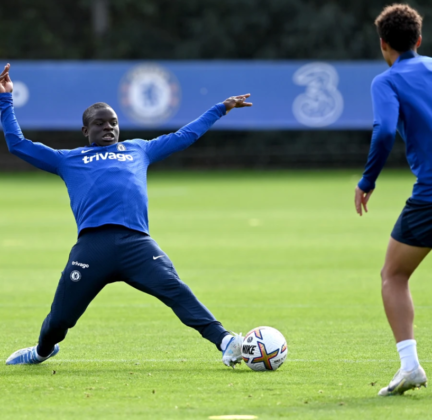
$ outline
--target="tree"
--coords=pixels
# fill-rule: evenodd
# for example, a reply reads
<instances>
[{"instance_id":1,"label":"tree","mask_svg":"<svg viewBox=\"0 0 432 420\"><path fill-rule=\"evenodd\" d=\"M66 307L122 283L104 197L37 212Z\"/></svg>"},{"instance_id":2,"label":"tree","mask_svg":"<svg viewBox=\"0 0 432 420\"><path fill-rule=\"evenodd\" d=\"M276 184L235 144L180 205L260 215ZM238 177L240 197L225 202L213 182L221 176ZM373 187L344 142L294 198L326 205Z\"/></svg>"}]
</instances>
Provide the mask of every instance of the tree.
<instances>
[{"instance_id":1,"label":"tree","mask_svg":"<svg viewBox=\"0 0 432 420\"><path fill-rule=\"evenodd\" d=\"M380 58L377 35L372 22L388 0L363 0L359 2L348 2L340 0L175 0L64 0L60 2L53 0L34 1L29 0L0 3L0 56L4 58L27 59L92 59L96 58L113 59L369 59ZM424 42L421 50L422 54L432 54L432 31L427 23L432 21L432 4L426 0L420 0L412 4L425 16ZM104 17L103 10L108 10L108 16Z\"/></svg>"}]
</instances>

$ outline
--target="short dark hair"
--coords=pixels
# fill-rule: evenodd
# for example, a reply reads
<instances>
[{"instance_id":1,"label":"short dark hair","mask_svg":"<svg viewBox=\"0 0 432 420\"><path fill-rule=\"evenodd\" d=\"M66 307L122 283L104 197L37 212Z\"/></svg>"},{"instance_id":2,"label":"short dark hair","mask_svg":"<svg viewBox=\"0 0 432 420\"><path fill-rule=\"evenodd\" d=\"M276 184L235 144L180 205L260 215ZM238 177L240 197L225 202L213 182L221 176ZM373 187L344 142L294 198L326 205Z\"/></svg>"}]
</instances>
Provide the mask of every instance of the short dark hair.
<instances>
[{"instance_id":1,"label":"short dark hair","mask_svg":"<svg viewBox=\"0 0 432 420\"><path fill-rule=\"evenodd\" d=\"M107 104L108 103L99 102L92 105L85 110L82 117L83 126L88 126L89 123L94 114L97 109L107 108L111 108L112 110L112 107Z\"/></svg>"},{"instance_id":2,"label":"short dark hair","mask_svg":"<svg viewBox=\"0 0 432 420\"><path fill-rule=\"evenodd\" d=\"M376 18L375 23L379 36L395 50L401 53L414 49L417 41L421 34L422 26L422 18L416 10L405 4L394 4L384 8L380 15Z\"/></svg>"}]
</instances>

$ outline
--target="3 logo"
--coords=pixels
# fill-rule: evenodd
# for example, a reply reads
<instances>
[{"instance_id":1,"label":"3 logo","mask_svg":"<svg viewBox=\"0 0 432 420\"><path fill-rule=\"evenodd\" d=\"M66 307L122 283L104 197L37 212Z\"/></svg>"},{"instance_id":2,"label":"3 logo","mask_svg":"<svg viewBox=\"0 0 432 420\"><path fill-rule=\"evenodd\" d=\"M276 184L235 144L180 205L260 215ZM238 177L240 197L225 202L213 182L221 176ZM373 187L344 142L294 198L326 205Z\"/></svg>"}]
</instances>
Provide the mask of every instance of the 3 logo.
<instances>
[{"instance_id":1,"label":"3 logo","mask_svg":"<svg viewBox=\"0 0 432 420\"><path fill-rule=\"evenodd\" d=\"M174 74L162 66L154 64L141 64L131 69L123 78L120 85L120 102L125 112L134 120L138 123L144 125L156 125L166 120L176 112L180 102L181 91L179 83Z\"/></svg>"},{"instance_id":2,"label":"3 logo","mask_svg":"<svg viewBox=\"0 0 432 420\"><path fill-rule=\"evenodd\" d=\"M295 98L292 108L295 118L301 123L310 127L322 127L327 126L337 121L343 112L344 104L343 97L337 88L339 80L338 73L334 67L326 63L312 63L303 66L296 71L293 77L293 82L298 85L306 87L306 91Z\"/></svg>"}]
</instances>

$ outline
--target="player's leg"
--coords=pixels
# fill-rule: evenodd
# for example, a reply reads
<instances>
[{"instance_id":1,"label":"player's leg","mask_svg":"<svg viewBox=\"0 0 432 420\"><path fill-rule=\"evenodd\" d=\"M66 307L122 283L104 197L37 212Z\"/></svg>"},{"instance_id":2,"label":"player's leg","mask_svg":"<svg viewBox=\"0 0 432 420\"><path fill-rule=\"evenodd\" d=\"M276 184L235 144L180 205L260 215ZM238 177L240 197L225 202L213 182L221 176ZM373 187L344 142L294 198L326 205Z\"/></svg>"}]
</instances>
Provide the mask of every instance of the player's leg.
<instances>
[{"instance_id":1,"label":"player's leg","mask_svg":"<svg viewBox=\"0 0 432 420\"><path fill-rule=\"evenodd\" d=\"M229 333L206 307L200 302L192 292L188 285L181 281L169 257L159 249L151 238L147 237L145 246L141 248L142 252L144 247L146 256L137 254L137 263L133 275L128 278L126 282L137 289L156 297L172 309L179 319L186 325L197 330L202 336L219 347L223 337ZM158 258L154 261L153 256Z\"/></svg>"},{"instance_id":2,"label":"player's leg","mask_svg":"<svg viewBox=\"0 0 432 420\"><path fill-rule=\"evenodd\" d=\"M39 338L39 343L37 347L37 352L41 357L45 357L49 355L53 349L55 344L59 343L64 340L69 329L74 327L91 302L106 284L103 278L98 276L92 277L89 272L82 272L72 265L70 260L67 266L63 273L57 288L50 312L43 322ZM77 258L78 261L89 261L89 259Z\"/></svg>"},{"instance_id":3,"label":"player's leg","mask_svg":"<svg viewBox=\"0 0 432 420\"><path fill-rule=\"evenodd\" d=\"M90 303L108 282L114 281L113 272L113 266L116 262L115 252L110 235L103 231L88 231L79 238L77 244L73 247L57 288L50 312L44 321L41 329L38 346L16 352L8 359L7 364L38 363L58 353L58 343L64 339L69 329L73 327L84 312Z\"/></svg>"},{"instance_id":4,"label":"player's leg","mask_svg":"<svg viewBox=\"0 0 432 420\"><path fill-rule=\"evenodd\" d=\"M181 281L169 257L163 252L152 238L138 233L132 233L126 246L122 248L127 255L122 259L128 262L125 271L126 276L125 281L132 286L139 290L156 297L172 309L179 319L186 325L197 330L202 336L216 345L218 349L223 351L226 359L225 364L230 365L237 362L242 358L239 352L242 340L240 336L230 334L213 315L197 298L186 284Z\"/></svg>"},{"instance_id":5,"label":"player's leg","mask_svg":"<svg viewBox=\"0 0 432 420\"><path fill-rule=\"evenodd\" d=\"M413 328L414 310L413 303L409 288L409 279L415 270L430 251L430 248L418 247L407 245L390 238L384 266L381 273L382 281L382 296L386 314L397 343L406 340L410 340L414 339Z\"/></svg>"},{"instance_id":6,"label":"player's leg","mask_svg":"<svg viewBox=\"0 0 432 420\"><path fill-rule=\"evenodd\" d=\"M418 361L417 351L413 331L414 310L413 303L409 288L409 279L418 266L430 251L430 248L411 246L390 238L384 266L381 273L382 281L382 294L385 311L396 341L401 361L401 368L395 376L389 386L382 389L379 395L390 395L402 393L406 390L426 383L426 376Z\"/></svg>"}]
</instances>

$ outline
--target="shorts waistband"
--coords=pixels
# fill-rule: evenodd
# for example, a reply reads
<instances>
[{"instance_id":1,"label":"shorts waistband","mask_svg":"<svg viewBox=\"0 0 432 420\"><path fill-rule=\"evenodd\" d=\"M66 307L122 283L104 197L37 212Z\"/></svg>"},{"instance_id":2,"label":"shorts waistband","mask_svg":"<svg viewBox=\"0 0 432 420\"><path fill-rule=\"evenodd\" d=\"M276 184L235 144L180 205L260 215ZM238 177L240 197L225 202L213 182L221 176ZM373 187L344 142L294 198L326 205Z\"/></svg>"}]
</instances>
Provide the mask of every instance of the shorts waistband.
<instances>
[{"instance_id":1,"label":"shorts waistband","mask_svg":"<svg viewBox=\"0 0 432 420\"><path fill-rule=\"evenodd\" d=\"M108 232L106 231L115 232L128 232L137 233L141 234L145 236L149 236L147 233L129 228L122 225L112 224L106 224L101 226L95 227L84 228L79 234L79 237L89 233L100 232Z\"/></svg>"}]
</instances>

